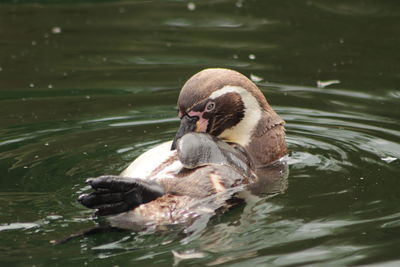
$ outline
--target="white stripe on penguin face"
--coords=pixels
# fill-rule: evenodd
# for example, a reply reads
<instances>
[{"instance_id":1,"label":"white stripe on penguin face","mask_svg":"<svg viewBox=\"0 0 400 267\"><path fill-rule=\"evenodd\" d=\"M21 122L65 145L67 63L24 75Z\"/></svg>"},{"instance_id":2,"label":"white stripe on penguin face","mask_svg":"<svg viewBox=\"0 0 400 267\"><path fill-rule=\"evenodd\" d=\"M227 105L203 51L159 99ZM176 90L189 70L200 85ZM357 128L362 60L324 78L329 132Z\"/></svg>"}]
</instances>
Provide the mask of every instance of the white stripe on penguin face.
<instances>
[{"instance_id":1,"label":"white stripe on penguin face","mask_svg":"<svg viewBox=\"0 0 400 267\"><path fill-rule=\"evenodd\" d=\"M261 118L262 112L261 108L256 98L247 90L242 87L238 86L232 86L228 85L212 93L209 98L214 99L228 93L235 93L239 94L244 105L244 116L240 122L232 127L223 131L219 137L239 144L245 146L250 142L251 136L258 123Z\"/></svg>"}]
</instances>

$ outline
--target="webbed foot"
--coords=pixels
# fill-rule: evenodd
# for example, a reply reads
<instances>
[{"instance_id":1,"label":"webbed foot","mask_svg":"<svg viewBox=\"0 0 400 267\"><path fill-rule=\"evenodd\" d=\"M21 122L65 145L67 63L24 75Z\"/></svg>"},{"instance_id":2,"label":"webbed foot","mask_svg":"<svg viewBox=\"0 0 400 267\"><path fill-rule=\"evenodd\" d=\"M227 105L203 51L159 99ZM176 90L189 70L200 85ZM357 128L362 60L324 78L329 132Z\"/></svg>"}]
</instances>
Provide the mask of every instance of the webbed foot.
<instances>
[{"instance_id":1,"label":"webbed foot","mask_svg":"<svg viewBox=\"0 0 400 267\"><path fill-rule=\"evenodd\" d=\"M116 214L128 211L133 209L144 203L149 202L163 195L164 195L164 190L158 183L146 181L141 179L109 175L106 175L95 178L90 178L86 180L86 183L90 185L94 191L94 192L87 194L83 194L79 196L78 201L83 205L89 208L97 209L96 215L103 216Z\"/></svg>"}]
</instances>

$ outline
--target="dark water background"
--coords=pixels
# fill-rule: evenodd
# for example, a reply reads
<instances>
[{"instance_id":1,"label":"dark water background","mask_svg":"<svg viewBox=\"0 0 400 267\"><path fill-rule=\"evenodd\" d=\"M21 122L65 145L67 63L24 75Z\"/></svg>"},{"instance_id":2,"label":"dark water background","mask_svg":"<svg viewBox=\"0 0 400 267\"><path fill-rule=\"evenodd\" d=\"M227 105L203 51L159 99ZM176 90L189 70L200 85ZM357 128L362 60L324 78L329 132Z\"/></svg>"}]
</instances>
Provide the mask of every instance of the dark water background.
<instances>
[{"instance_id":1,"label":"dark water background","mask_svg":"<svg viewBox=\"0 0 400 267\"><path fill-rule=\"evenodd\" d=\"M400 1L381 0L215 1L3 1L0 5L0 260L1 266L84 266L143 265L168 266L176 264L247 266L289 266L306 264L399 266L400 259ZM184 81L205 67L228 67L239 71L256 81L273 107L287 121L287 140L291 151L289 187L285 194L240 207L213 219L202 233L189 239L174 232L146 235L115 233L78 239L58 246L49 243L96 224L89 211L75 202L87 177L119 172L141 153L154 145L170 139L178 126L175 108L177 96ZM200 257L176 263L172 250L182 253L189 251ZM341 82L324 87L318 81L333 81Z\"/></svg>"}]
</instances>

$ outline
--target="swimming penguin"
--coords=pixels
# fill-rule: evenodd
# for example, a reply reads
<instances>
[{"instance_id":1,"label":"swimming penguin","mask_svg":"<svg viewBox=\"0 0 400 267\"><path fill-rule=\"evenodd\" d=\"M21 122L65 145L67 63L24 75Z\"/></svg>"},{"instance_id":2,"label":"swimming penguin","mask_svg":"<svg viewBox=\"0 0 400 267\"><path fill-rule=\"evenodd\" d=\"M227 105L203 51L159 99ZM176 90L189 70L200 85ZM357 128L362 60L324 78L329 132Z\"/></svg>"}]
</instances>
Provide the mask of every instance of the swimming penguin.
<instances>
[{"instance_id":1,"label":"swimming penguin","mask_svg":"<svg viewBox=\"0 0 400 267\"><path fill-rule=\"evenodd\" d=\"M233 70L218 68L209 68L201 71L193 76L183 85L178 100L178 115L180 119L180 126L173 140L154 147L137 158L118 176L106 175L86 180L94 192L80 196L79 200L85 207L97 209L97 216L104 216L109 224L113 227L139 231L147 229L164 229L167 225L184 224L190 225L200 218L209 218L218 210L230 206L229 201L247 190L276 192L285 187L285 183L281 181L287 171L287 166L282 159L288 153L285 138L284 122L270 106L257 86L245 76Z\"/></svg>"}]
</instances>

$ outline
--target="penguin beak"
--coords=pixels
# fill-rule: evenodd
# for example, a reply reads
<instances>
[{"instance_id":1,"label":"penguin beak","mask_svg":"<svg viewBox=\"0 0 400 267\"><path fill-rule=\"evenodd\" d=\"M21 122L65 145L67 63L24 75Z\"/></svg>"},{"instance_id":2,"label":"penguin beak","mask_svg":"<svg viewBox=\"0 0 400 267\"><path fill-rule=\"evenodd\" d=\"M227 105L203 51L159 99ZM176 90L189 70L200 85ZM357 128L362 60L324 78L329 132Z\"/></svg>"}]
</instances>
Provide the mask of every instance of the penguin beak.
<instances>
[{"instance_id":1,"label":"penguin beak","mask_svg":"<svg viewBox=\"0 0 400 267\"><path fill-rule=\"evenodd\" d=\"M176 148L177 141L184 135L189 132L191 132L196 131L197 125L198 124L196 124L199 119L199 117L195 116L191 117L187 115L185 115L181 118L181 122L180 127L177 132L174 138L172 143L171 150L175 150Z\"/></svg>"}]
</instances>

